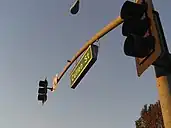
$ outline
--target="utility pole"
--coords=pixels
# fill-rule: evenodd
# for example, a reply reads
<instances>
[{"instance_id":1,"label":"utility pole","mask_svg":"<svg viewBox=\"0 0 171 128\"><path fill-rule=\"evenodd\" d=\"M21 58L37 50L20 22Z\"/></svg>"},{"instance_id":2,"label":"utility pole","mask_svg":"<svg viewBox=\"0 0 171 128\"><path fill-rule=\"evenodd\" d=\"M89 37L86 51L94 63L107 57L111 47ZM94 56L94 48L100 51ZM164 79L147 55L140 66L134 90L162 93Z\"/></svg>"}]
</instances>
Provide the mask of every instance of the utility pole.
<instances>
[{"instance_id":1,"label":"utility pole","mask_svg":"<svg viewBox=\"0 0 171 128\"><path fill-rule=\"evenodd\" d=\"M159 98L162 112L164 123L165 128L171 128L171 54L170 56L166 41L164 35L163 28L162 30L161 23L159 18L158 16L158 21L160 28L160 32L162 40L161 42L165 51L163 57L156 61L156 65L158 65L159 66L154 66L156 77L157 88L158 90Z\"/></svg>"},{"instance_id":2,"label":"utility pole","mask_svg":"<svg viewBox=\"0 0 171 128\"><path fill-rule=\"evenodd\" d=\"M164 123L165 128L171 128L171 73L166 70L166 69L155 66L155 70L156 76L157 86L159 97L161 107ZM168 59L167 61L169 61Z\"/></svg>"},{"instance_id":3,"label":"utility pole","mask_svg":"<svg viewBox=\"0 0 171 128\"><path fill-rule=\"evenodd\" d=\"M156 80L158 92L160 102L163 118L165 128L171 128L171 55L169 53L168 46L167 48L167 43L165 39L164 32L162 28L161 22L158 13L157 22L159 29L161 44L164 50L164 55L155 62L158 66L154 66L156 76ZM153 2L152 4L152 0L147 0L150 1L153 8L154 10Z\"/></svg>"}]
</instances>

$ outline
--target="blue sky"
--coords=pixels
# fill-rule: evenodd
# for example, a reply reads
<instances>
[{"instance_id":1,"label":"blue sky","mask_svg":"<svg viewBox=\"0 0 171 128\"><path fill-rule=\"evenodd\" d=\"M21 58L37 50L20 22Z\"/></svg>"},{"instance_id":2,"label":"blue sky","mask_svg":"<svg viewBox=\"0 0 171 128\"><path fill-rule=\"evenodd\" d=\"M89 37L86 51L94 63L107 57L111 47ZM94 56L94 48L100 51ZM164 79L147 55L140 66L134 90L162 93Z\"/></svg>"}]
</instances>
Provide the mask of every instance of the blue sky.
<instances>
[{"instance_id":1,"label":"blue sky","mask_svg":"<svg viewBox=\"0 0 171 128\"><path fill-rule=\"evenodd\" d=\"M152 66L139 78L137 77L134 58L126 57L123 52L123 43L125 38L121 34L121 25L100 40L101 45L99 51L98 59L95 64L74 91L70 88L69 73L65 74L59 85L57 91L48 94L48 100L43 107L37 100L37 95L38 81L46 76L51 84L52 76L61 71L66 64L66 60L71 58L84 44L88 40L97 32L112 20L118 16L124 0L81 0L81 5L79 14L75 16L70 15L69 9L74 0L0 0L0 56L1 60L0 67L0 102L0 127L5 128L45 128L49 127L64 128L96 128L135 128L134 122L139 116L140 111L144 104L154 103L158 98L154 72ZM169 39L171 34L170 27L171 19L169 14L170 10L171 1L167 0L163 1L159 0L154 0L155 7L159 11L169 48L171 48L171 39Z\"/></svg>"}]
</instances>

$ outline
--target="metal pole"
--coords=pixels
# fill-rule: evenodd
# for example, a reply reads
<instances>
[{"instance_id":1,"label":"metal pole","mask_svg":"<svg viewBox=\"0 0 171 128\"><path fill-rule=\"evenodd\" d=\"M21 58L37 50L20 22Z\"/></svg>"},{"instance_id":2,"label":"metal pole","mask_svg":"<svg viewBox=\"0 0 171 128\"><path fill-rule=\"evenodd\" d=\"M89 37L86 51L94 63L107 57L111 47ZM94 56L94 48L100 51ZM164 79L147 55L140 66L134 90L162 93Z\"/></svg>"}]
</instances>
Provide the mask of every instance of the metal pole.
<instances>
[{"instance_id":1,"label":"metal pole","mask_svg":"<svg viewBox=\"0 0 171 128\"><path fill-rule=\"evenodd\" d=\"M169 68L171 69L171 57L168 50L167 44L165 39L163 30L162 27L162 25L160 29L163 39L161 42L162 44L165 48L165 54L162 59L158 61L162 62L164 65L168 65L168 68L161 67L155 66L154 67L156 76L156 80L157 86L159 97L161 109L164 123L165 128L171 128L171 70L169 72ZM153 6L152 0L150 0L153 8L154 10L154 4ZM160 25L161 25L161 23L159 18L158 21Z\"/></svg>"},{"instance_id":2,"label":"metal pole","mask_svg":"<svg viewBox=\"0 0 171 128\"><path fill-rule=\"evenodd\" d=\"M57 83L59 83L60 79L62 78L65 73L77 58L89 47L89 45L93 44L95 42L105 35L109 32L115 28L123 22L123 19L120 18L120 15L119 17L115 19L112 21L102 29L94 35L91 39L87 41L83 47L76 53L70 61L69 60L66 66L65 66L62 72L58 75L57 79ZM53 91L57 88L57 84L56 83L53 87Z\"/></svg>"},{"instance_id":3,"label":"metal pole","mask_svg":"<svg viewBox=\"0 0 171 128\"><path fill-rule=\"evenodd\" d=\"M155 67L155 71L156 75L157 86L160 102L163 118L165 128L171 128L171 73L170 73L163 69L158 67Z\"/></svg>"}]
</instances>

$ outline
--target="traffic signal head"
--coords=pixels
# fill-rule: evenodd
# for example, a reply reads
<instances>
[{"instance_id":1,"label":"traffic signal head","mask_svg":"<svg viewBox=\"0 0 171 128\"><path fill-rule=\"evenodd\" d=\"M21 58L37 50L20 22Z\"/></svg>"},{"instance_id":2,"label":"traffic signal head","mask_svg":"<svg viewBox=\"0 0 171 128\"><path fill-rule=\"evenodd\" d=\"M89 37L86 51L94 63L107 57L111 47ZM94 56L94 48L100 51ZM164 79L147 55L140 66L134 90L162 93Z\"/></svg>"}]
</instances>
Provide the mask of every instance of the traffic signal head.
<instances>
[{"instance_id":1,"label":"traffic signal head","mask_svg":"<svg viewBox=\"0 0 171 128\"><path fill-rule=\"evenodd\" d=\"M47 98L47 91L48 87L47 89L48 83L49 82L45 79L44 81L39 81L39 85L38 94L38 101L42 101L42 103L46 102Z\"/></svg>"},{"instance_id":2,"label":"traffic signal head","mask_svg":"<svg viewBox=\"0 0 171 128\"><path fill-rule=\"evenodd\" d=\"M126 1L123 5L121 9L120 16L123 19L122 34L127 37L124 43L124 53L128 56L135 57L136 61L137 73L139 77L150 65L151 65L161 56L163 55L163 50L162 45L163 39L162 41L161 31L162 27L159 23L159 17L154 9L152 4L152 0L136 0L136 3L130 1Z\"/></svg>"},{"instance_id":3,"label":"traffic signal head","mask_svg":"<svg viewBox=\"0 0 171 128\"><path fill-rule=\"evenodd\" d=\"M79 9L79 5L80 1L78 0L76 0L72 6L71 6L70 10L71 14L75 14L78 13Z\"/></svg>"},{"instance_id":4,"label":"traffic signal head","mask_svg":"<svg viewBox=\"0 0 171 128\"><path fill-rule=\"evenodd\" d=\"M154 48L155 47L154 42L155 41L153 37L154 36L148 35L150 36L145 37L145 35L148 30L150 26L150 21L148 17L146 16L145 15L148 6L145 4L138 4L128 1L126 1L123 5L121 11L121 18L125 19L122 27L122 34L127 37L124 43L124 53L128 56L143 58L149 55Z\"/></svg>"}]
</instances>

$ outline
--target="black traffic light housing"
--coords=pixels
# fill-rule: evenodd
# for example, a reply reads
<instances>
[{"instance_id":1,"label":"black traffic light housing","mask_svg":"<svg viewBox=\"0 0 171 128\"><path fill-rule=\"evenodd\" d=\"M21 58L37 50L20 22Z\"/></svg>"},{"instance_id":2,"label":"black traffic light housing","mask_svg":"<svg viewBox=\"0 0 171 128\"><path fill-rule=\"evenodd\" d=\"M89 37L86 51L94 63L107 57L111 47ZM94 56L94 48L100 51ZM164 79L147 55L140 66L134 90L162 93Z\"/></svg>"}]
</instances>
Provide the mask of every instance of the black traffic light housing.
<instances>
[{"instance_id":1,"label":"black traffic light housing","mask_svg":"<svg viewBox=\"0 0 171 128\"><path fill-rule=\"evenodd\" d=\"M74 15L78 13L80 4L80 0L76 0L73 5L72 5L70 9L70 13Z\"/></svg>"},{"instance_id":2,"label":"black traffic light housing","mask_svg":"<svg viewBox=\"0 0 171 128\"><path fill-rule=\"evenodd\" d=\"M43 81L39 81L39 85L38 94L38 101L42 101L42 105L43 104L47 101L47 93L48 85L48 81L46 79Z\"/></svg>"},{"instance_id":3,"label":"black traffic light housing","mask_svg":"<svg viewBox=\"0 0 171 128\"><path fill-rule=\"evenodd\" d=\"M145 4L138 4L133 2L127 1L122 6L120 15L123 20L124 20L122 28L122 34L127 37L124 43L124 53L128 56L143 58L149 55L154 51L155 47L155 41L154 37L150 34L146 35L147 32L151 33L150 32L150 20L147 15L147 13L148 5L144 3Z\"/></svg>"}]
</instances>

